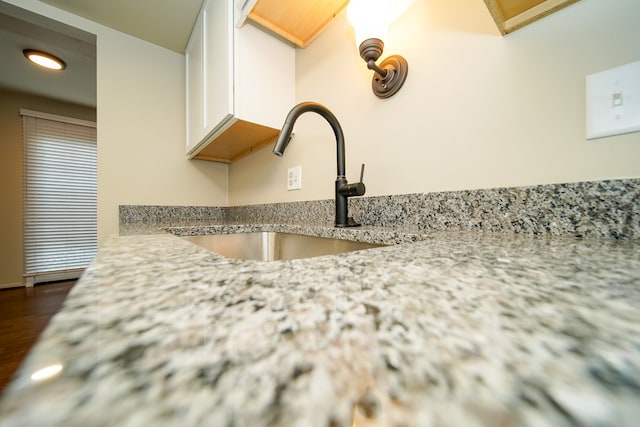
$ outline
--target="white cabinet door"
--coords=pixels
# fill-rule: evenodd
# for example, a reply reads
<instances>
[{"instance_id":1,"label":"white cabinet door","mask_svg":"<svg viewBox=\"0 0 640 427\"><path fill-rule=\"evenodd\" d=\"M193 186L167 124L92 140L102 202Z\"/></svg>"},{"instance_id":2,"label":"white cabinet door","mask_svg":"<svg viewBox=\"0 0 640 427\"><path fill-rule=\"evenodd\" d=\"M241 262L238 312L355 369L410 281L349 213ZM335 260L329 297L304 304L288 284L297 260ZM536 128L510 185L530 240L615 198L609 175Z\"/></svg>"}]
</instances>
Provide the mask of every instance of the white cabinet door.
<instances>
[{"instance_id":1,"label":"white cabinet door","mask_svg":"<svg viewBox=\"0 0 640 427\"><path fill-rule=\"evenodd\" d=\"M208 132L214 131L228 120L234 113L234 95L233 91L234 85L233 79L234 59L233 53L234 43L233 6L233 0L213 0L206 4L203 11L204 29L204 125Z\"/></svg>"},{"instance_id":2,"label":"white cabinet door","mask_svg":"<svg viewBox=\"0 0 640 427\"><path fill-rule=\"evenodd\" d=\"M234 83L235 109L234 113L239 119L279 129L282 125L290 108L294 107L295 95L295 49L291 46L255 27L248 24L240 29L236 29Z\"/></svg>"},{"instance_id":3,"label":"white cabinet door","mask_svg":"<svg viewBox=\"0 0 640 427\"><path fill-rule=\"evenodd\" d=\"M205 136L205 129L203 113L203 77L204 55L203 26L203 19L198 19L195 25L185 54L186 58L186 144L187 152L191 151Z\"/></svg>"}]
</instances>

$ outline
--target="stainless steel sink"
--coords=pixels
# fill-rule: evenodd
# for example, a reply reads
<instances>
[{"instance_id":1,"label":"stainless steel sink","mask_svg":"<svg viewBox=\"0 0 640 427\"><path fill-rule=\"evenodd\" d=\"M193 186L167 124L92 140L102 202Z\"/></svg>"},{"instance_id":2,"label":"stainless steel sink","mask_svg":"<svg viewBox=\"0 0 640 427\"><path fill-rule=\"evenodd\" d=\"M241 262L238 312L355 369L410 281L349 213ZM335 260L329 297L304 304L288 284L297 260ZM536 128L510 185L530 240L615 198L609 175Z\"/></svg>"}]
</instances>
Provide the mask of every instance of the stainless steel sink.
<instances>
[{"instance_id":1,"label":"stainless steel sink","mask_svg":"<svg viewBox=\"0 0 640 427\"><path fill-rule=\"evenodd\" d=\"M226 257L249 260L270 261L307 258L380 247L385 245L360 242L330 238L326 238L277 232L252 232L250 233L240 233L211 235L183 236L184 239L203 247L213 252Z\"/></svg>"}]
</instances>

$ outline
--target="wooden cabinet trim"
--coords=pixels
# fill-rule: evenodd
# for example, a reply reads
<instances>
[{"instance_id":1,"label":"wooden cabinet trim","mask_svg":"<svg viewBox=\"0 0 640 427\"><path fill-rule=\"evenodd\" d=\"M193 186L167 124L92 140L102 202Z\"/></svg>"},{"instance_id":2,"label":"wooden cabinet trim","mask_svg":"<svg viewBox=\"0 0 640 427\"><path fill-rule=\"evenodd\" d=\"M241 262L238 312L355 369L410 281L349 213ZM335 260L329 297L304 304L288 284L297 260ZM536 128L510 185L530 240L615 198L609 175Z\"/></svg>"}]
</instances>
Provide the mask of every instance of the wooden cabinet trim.
<instances>
[{"instance_id":1,"label":"wooden cabinet trim","mask_svg":"<svg viewBox=\"0 0 640 427\"><path fill-rule=\"evenodd\" d=\"M247 15L248 19L289 41L299 47L303 48L309 45L342 11L348 5L348 0L259 0L247 3L246 8L251 8Z\"/></svg>"},{"instance_id":2,"label":"wooden cabinet trim","mask_svg":"<svg viewBox=\"0 0 640 427\"><path fill-rule=\"evenodd\" d=\"M531 23L566 7L578 2L580 0L484 0L500 32L504 35L510 33Z\"/></svg>"}]
</instances>

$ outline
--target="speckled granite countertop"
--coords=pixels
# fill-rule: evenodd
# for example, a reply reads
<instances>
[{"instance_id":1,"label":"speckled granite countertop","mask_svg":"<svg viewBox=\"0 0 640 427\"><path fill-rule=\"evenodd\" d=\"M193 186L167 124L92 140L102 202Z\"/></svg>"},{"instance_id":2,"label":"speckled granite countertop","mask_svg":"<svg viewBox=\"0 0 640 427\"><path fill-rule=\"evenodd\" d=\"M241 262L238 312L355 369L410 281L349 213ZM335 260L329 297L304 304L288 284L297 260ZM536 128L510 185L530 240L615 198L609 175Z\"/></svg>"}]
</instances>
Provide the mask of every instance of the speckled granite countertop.
<instances>
[{"instance_id":1,"label":"speckled granite countertop","mask_svg":"<svg viewBox=\"0 0 640 427\"><path fill-rule=\"evenodd\" d=\"M349 237L367 240L416 241L383 248L315 258L269 263L226 259L169 234L110 237L28 357L0 404L0 426L449 426L637 426L640 415L640 246L637 240L551 238L474 232L430 232L422 235L367 228L351 231ZM58 362L64 369L55 378L39 382L28 379L33 372ZM247 230L240 226L197 227L172 230L177 233ZM281 225L280 231L335 233L329 228L311 230Z\"/></svg>"}]
</instances>

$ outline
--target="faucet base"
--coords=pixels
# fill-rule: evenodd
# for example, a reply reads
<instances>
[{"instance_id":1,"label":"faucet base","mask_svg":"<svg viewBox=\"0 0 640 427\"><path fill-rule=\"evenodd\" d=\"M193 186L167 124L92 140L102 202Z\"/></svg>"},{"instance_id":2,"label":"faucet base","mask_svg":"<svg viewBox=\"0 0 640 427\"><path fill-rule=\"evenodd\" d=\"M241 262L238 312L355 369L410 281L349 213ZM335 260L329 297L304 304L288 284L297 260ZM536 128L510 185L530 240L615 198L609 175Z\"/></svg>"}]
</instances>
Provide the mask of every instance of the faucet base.
<instances>
[{"instance_id":1,"label":"faucet base","mask_svg":"<svg viewBox=\"0 0 640 427\"><path fill-rule=\"evenodd\" d=\"M339 228L356 227L361 226L361 224L354 221L355 220L351 217L348 217L347 220L347 224L335 224L335 227Z\"/></svg>"}]
</instances>

